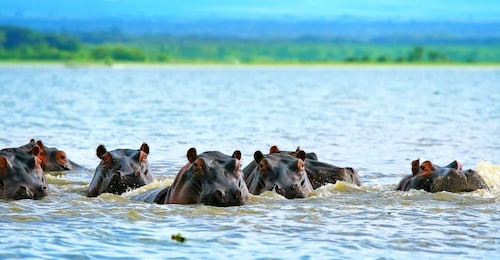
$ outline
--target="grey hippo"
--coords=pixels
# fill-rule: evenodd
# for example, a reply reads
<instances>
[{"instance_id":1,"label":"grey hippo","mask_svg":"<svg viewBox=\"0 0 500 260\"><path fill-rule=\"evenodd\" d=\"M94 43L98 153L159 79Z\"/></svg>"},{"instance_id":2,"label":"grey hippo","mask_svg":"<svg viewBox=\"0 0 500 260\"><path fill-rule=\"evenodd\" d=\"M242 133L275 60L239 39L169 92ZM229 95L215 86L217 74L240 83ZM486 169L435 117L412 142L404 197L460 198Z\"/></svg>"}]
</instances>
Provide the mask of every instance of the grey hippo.
<instances>
[{"instance_id":1,"label":"grey hippo","mask_svg":"<svg viewBox=\"0 0 500 260\"><path fill-rule=\"evenodd\" d=\"M149 153L149 146L144 142L138 150L130 149L116 149L109 152L102 144L97 147L96 152L97 157L102 160L96 168L95 173L89 186L87 194L88 197L95 197L103 193L121 194L129 190L143 186L152 182L155 180L154 175L150 172L147 158Z\"/></svg>"},{"instance_id":2,"label":"grey hippo","mask_svg":"<svg viewBox=\"0 0 500 260\"><path fill-rule=\"evenodd\" d=\"M180 169L170 187L154 189L132 197L131 200L162 204L195 204L200 203L208 205L223 207L232 206L237 206L247 204L250 196L246 185L244 181L240 163L241 157L241 152L237 150L230 156L217 151L210 151L204 152L198 155L195 148L190 148L187 152L188 163Z\"/></svg>"},{"instance_id":3,"label":"grey hippo","mask_svg":"<svg viewBox=\"0 0 500 260\"><path fill-rule=\"evenodd\" d=\"M0 150L0 197L7 200L30 199L39 199L48 195L48 184L44 173L41 167L41 163L37 156L41 150L39 146L35 146L31 149L31 153L27 153L20 148L8 148Z\"/></svg>"},{"instance_id":4,"label":"grey hippo","mask_svg":"<svg viewBox=\"0 0 500 260\"><path fill-rule=\"evenodd\" d=\"M316 153L312 152L305 153L304 166L309 180L314 190L326 184L334 184L338 181L342 181L354 184L360 187L361 183L358 172L354 169L350 167L340 167L327 163L318 160ZM268 154L274 154L278 153L291 155L296 157L302 149L299 147L294 151L281 151L276 145L272 145ZM246 180L249 175L257 165L255 161L252 161L244 170Z\"/></svg>"},{"instance_id":5,"label":"grey hippo","mask_svg":"<svg viewBox=\"0 0 500 260\"><path fill-rule=\"evenodd\" d=\"M462 164L457 161L452 162L446 166L442 167L432 163L431 161L424 161L421 165L419 159L412 161L412 174L404 177L400 182L397 188L397 190L407 191L411 189L422 189L428 192L438 192L442 191L455 192L463 192L474 191L478 189L489 189L484 180L478 172L472 169L462 170Z\"/></svg>"},{"instance_id":6,"label":"grey hippo","mask_svg":"<svg viewBox=\"0 0 500 260\"><path fill-rule=\"evenodd\" d=\"M272 153L264 155L261 151L254 152L254 162L251 162L248 166L243 169L245 176L245 181L251 194L258 195L265 191L274 191L288 199L301 198L307 197L314 190L307 176L304 161L306 157L306 153L302 151L297 152L296 157L286 153Z\"/></svg>"},{"instance_id":7,"label":"grey hippo","mask_svg":"<svg viewBox=\"0 0 500 260\"><path fill-rule=\"evenodd\" d=\"M18 147L29 153L33 148L33 147L37 146L40 148L40 152L37 156L41 161L41 166L44 171L47 172L77 170L88 170L72 161L68 158L65 152L55 147L47 147L41 140L35 141L35 139L31 139L28 144Z\"/></svg>"}]
</instances>

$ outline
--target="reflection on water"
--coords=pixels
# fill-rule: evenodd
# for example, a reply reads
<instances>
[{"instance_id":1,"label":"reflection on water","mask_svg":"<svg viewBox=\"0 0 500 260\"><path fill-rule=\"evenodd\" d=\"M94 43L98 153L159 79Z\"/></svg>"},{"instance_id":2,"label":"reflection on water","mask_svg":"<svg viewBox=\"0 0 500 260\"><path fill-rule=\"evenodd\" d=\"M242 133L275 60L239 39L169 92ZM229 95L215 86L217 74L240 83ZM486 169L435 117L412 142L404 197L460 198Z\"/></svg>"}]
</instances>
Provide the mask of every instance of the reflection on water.
<instances>
[{"instance_id":1,"label":"reflection on water","mask_svg":"<svg viewBox=\"0 0 500 260\"><path fill-rule=\"evenodd\" d=\"M150 145L149 161L158 181L140 189L121 195L104 194L96 198L86 198L85 193L93 172L78 171L48 178L51 190L49 196L41 200L1 201L0 206L2 230L1 238L2 258L26 257L33 258L136 258L156 257L225 258L245 256L251 258L380 258L494 258L500 256L497 246L500 240L496 224L499 220L500 176L499 147L500 92L495 91L500 82L500 72L497 68L353 67L142 67L100 68L24 67L0 67L0 128L0 148L23 145L32 137L43 140L45 144L65 150L71 159L92 170L99 163L94 150L101 143L112 149L138 147L143 141ZM307 151L315 151L321 160L342 166L358 168L363 184L362 188L343 183L320 187L309 199L287 200L271 192L251 197L251 204L239 207L219 208L201 205L152 205L128 200L131 196L145 190L170 185L177 170L186 163L186 150L195 146L198 151L217 150L230 154L237 148L243 152L243 165L251 161L256 150L267 151L273 143L288 151L299 145ZM442 166L455 159L461 160L465 168L477 168L492 189L463 194L393 191L401 178L409 173L411 160L428 159ZM179 233L188 238L185 243L174 242L169 236Z\"/></svg>"}]
</instances>

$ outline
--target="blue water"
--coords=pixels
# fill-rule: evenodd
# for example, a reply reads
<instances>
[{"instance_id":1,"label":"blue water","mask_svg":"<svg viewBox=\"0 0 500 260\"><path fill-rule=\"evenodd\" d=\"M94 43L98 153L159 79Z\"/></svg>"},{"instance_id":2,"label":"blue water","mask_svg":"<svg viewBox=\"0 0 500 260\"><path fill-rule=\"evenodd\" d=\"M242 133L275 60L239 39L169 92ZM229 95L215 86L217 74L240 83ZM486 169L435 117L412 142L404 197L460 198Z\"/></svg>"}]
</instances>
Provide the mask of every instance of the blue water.
<instances>
[{"instance_id":1,"label":"blue water","mask_svg":"<svg viewBox=\"0 0 500 260\"><path fill-rule=\"evenodd\" d=\"M50 194L41 200L0 201L0 250L0 258L167 258L174 257L197 258L445 258L500 258L498 224L500 216L500 67L302 67L146 66L82 67L1 65L0 70L0 148L24 145L31 138L42 139L46 145L65 150L69 158L93 171L99 161L95 154L96 147L103 143L108 149L125 148L138 149L143 141L150 145L149 163L159 182L119 196L107 194L92 199L84 196L93 172L80 171L49 177ZM249 205L227 208L198 205L152 205L128 200L140 191L170 184L178 170L186 163L186 150L195 146L198 151L215 150L230 154L237 149L242 150L244 166L251 161L256 150L266 151L274 144L285 150L291 150L300 145L303 150L316 152L320 160L339 166L349 166L358 169L363 184L361 188L344 183L320 187L309 199L287 200L270 192L252 197ZM492 189L463 194L394 191L399 180L410 171L410 162L418 158L443 165L457 159L467 168L478 169ZM188 238L184 244L170 239L177 232Z\"/></svg>"}]
</instances>

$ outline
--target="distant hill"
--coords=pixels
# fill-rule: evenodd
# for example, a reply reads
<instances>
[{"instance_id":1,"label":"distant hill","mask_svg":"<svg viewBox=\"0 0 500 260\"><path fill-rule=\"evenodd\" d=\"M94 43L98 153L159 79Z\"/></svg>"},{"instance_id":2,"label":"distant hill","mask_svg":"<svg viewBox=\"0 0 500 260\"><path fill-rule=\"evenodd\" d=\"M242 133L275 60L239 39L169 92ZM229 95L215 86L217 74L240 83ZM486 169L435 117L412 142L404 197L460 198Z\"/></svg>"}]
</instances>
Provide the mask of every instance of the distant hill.
<instances>
[{"instance_id":1,"label":"distant hill","mask_svg":"<svg viewBox=\"0 0 500 260\"><path fill-rule=\"evenodd\" d=\"M273 19L263 20L241 19L205 19L185 21L159 18L152 19L144 18L81 18L77 19L69 18L32 18L6 19L0 16L0 24L7 25L15 25L47 32L86 33L94 32L117 31L132 35L210 36L211 37L291 39L304 38L334 38L342 40L361 42L365 41L370 42L405 43L412 42L416 43L464 41L487 42L500 42L500 22L476 22L472 23L464 22L412 21L376 21L358 20L347 17L331 20L277 20Z\"/></svg>"},{"instance_id":2,"label":"distant hill","mask_svg":"<svg viewBox=\"0 0 500 260\"><path fill-rule=\"evenodd\" d=\"M245 38L275 38L294 39L303 37L324 38L336 38L360 41L369 41L376 39L383 41L404 41L419 42L438 39L449 41L474 39L482 42L500 38L500 6L497 0L430 0L408 1L382 0L360 0L340 1L316 0L312 2L307 0L281 1L256 0L250 1L198 0L169 1L159 0L89 0L81 1L53 0L49 1L29 0L16 1L8 0L0 0L0 25L14 25L47 32L87 33L92 32L117 31L133 35L156 35L228 37Z\"/></svg>"}]
</instances>

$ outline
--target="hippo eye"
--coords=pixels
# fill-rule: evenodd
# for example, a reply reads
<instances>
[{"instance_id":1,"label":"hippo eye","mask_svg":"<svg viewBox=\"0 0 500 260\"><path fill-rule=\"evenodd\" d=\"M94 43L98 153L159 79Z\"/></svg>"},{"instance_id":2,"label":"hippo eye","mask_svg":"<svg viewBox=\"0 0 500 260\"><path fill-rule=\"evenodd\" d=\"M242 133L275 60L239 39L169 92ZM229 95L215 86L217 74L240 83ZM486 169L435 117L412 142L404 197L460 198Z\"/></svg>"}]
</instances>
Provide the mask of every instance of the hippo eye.
<instances>
[{"instance_id":1,"label":"hippo eye","mask_svg":"<svg viewBox=\"0 0 500 260\"><path fill-rule=\"evenodd\" d=\"M301 182L301 186L304 186L305 184L305 180L302 180Z\"/></svg>"}]
</instances>

